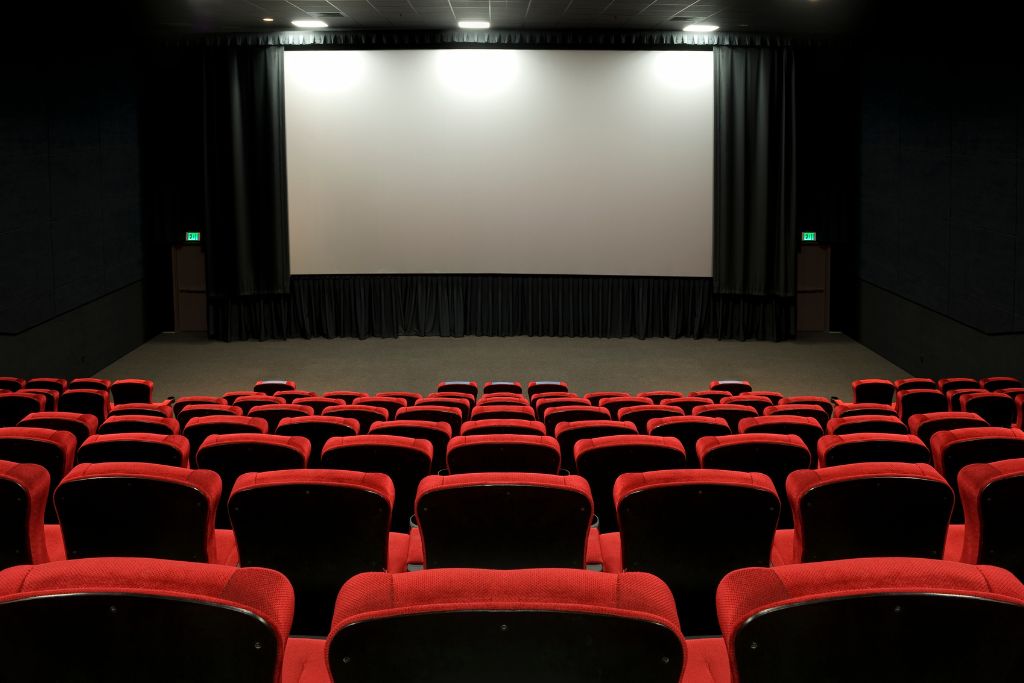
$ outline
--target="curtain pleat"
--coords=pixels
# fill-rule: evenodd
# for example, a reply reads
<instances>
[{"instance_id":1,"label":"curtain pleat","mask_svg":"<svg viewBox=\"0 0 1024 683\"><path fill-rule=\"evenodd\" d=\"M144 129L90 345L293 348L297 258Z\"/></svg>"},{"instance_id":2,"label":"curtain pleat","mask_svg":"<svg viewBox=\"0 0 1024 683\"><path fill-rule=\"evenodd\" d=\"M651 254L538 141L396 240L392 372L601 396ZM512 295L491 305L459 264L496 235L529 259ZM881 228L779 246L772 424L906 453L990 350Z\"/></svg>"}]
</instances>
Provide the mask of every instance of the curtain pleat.
<instances>
[{"instance_id":1,"label":"curtain pleat","mask_svg":"<svg viewBox=\"0 0 1024 683\"><path fill-rule=\"evenodd\" d=\"M718 338L783 340L790 337L794 322L793 297L715 295L710 278L620 277L605 276L427 275L343 275L335 276L292 276L288 295L210 296L210 336L223 340L305 338L428 336L518 336Z\"/></svg>"}]
</instances>

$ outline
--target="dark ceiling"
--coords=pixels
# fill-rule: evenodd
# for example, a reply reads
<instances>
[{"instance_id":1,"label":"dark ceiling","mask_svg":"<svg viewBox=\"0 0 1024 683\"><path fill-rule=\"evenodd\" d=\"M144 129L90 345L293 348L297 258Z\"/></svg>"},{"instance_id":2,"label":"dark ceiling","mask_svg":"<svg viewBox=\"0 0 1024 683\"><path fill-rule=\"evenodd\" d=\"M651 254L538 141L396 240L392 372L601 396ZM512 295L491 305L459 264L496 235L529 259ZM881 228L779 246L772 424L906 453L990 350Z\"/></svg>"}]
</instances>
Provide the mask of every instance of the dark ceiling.
<instances>
[{"instance_id":1,"label":"dark ceiling","mask_svg":"<svg viewBox=\"0 0 1024 683\"><path fill-rule=\"evenodd\" d=\"M293 19L321 19L335 29L453 29L458 20L488 19L494 29L545 29L680 30L688 23L703 22L716 24L726 31L785 33L844 33L854 25L864 0L139 0L146 9L146 23L153 29L195 32L215 32L291 30ZM273 22L262 22L263 17L273 18Z\"/></svg>"}]
</instances>

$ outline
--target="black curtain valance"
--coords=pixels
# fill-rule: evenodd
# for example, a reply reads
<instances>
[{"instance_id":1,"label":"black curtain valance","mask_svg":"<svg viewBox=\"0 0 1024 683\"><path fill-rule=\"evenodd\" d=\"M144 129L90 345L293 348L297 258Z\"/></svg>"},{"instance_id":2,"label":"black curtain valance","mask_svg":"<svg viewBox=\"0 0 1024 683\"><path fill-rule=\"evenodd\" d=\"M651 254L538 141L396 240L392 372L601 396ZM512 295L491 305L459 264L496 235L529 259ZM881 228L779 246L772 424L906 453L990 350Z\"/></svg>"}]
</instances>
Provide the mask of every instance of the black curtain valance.
<instances>
[{"instance_id":1,"label":"black curtain valance","mask_svg":"<svg viewBox=\"0 0 1024 683\"><path fill-rule=\"evenodd\" d=\"M448 47L478 47L556 49L626 49L630 50L659 49L709 48L717 46L774 47L820 44L821 39L767 34L725 32L691 33L680 31L621 31L576 29L572 30L349 30L257 32L178 36L167 38L166 44L184 46L248 47L278 46L292 48L387 49L406 49Z\"/></svg>"},{"instance_id":2,"label":"black curtain valance","mask_svg":"<svg viewBox=\"0 0 1024 683\"><path fill-rule=\"evenodd\" d=\"M289 294L280 296L210 297L210 336L222 340L304 338L427 336L558 336L620 338L625 337L703 337L780 340L789 338L794 324L793 298L724 296L714 295L710 278L495 275L326 275L322 276L293 276Z\"/></svg>"}]
</instances>

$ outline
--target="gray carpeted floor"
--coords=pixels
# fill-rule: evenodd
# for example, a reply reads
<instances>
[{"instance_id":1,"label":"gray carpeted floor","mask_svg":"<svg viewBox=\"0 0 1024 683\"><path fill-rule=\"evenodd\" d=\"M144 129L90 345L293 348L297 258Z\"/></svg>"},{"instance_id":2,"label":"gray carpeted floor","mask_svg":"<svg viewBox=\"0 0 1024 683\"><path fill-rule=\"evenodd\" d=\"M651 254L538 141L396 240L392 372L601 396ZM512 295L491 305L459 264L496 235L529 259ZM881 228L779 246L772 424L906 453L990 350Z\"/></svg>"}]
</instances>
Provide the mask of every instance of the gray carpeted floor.
<instances>
[{"instance_id":1,"label":"gray carpeted floor","mask_svg":"<svg viewBox=\"0 0 1024 683\"><path fill-rule=\"evenodd\" d=\"M756 389L778 390L789 395L810 394L850 398L850 381L861 377L906 377L905 371L841 334L817 334L782 343L748 341L518 337L505 338L475 337L456 338L406 337L395 339L325 339L223 343L192 334L162 334L104 369L98 376L109 378L142 377L156 381L155 397L222 393L229 390L248 389L259 379L292 379L300 388L320 392L339 388L372 392L403 389L427 393L440 381L453 379L530 381L535 379L567 381L573 391L618 390L633 392L657 389L691 391L705 388L711 379L748 379Z\"/></svg>"}]
</instances>

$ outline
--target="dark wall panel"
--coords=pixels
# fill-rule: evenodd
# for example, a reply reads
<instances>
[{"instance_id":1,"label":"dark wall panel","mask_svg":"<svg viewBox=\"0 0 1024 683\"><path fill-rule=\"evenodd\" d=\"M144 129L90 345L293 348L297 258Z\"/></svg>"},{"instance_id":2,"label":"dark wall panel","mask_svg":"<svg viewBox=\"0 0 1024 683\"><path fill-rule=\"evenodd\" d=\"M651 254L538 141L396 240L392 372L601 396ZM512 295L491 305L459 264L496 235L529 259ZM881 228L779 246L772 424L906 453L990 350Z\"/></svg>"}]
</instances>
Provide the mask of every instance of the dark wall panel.
<instances>
[{"instance_id":1,"label":"dark wall panel","mask_svg":"<svg viewBox=\"0 0 1024 683\"><path fill-rule=\"evenodd\" d=\"M0 250L0 291L0 333L16 334L142 279L142 263L136 58L131 50L56 52L34 52L28 48L5 74L5 102L0 111L0 239L6 248Z\"/></svg>"}]
</instances>

